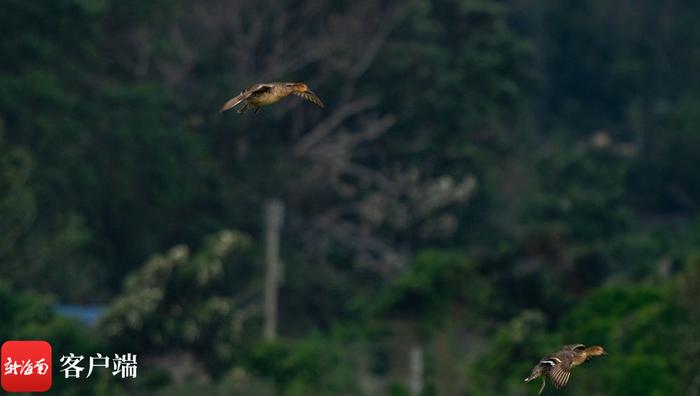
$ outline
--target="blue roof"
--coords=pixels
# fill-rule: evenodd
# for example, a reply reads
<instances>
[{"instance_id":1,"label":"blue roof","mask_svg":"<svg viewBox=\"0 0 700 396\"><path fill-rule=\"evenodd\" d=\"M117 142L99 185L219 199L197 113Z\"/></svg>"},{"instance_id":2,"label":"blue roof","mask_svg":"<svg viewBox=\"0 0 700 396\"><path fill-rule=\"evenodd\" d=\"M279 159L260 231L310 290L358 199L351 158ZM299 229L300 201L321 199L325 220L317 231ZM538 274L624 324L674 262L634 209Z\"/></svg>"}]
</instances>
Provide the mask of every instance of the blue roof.
<instances>
[{"instance_id":1,"label":"blue roof","mask_svg":"<svg viewBox=\"0 0 700 396\"><path fill-rule=\"evenodd\" d=\"M88 305L66 304L59 304L54 307L57 314L63 316L75 319L87 325L93 325L99 318L106 308L106 305Z\"/></svg>"}]
</instances>

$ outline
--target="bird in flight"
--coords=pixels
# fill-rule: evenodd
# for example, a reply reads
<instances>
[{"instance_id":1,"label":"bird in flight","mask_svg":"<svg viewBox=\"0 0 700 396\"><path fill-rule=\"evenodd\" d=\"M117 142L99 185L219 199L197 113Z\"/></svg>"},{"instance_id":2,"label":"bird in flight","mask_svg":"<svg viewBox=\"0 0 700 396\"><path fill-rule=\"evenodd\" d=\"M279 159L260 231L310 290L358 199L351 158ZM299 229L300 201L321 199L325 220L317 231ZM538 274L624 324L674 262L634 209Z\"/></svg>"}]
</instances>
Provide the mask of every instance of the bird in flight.
<instances>
[{"instance_id":1,"label":"bird in flight","mask_svg":"<svg viewBox=\"0 0 700 396\"><path fill-rule=\"evenodd\" d=\"M222 112L226 111L244 102L244 105L236 111L241 114L250 108L256 113L261 106L268 105L275 103L291 94L299 96L324 109L324 105L314 92L310 91L307 85L299 82L295 83L283 82L266 83L256 84L245 90L235 97L226 102L219 111Z\"/></svg>"},{"instance_id":2,"label":"bird in flight","mask_svg":"<svg viewBox=\"0 0 700 396\"><path fill-rule=\"evenodd\" d=\"M531 374L523 382L528 382L541 376L542 378L542 384L538 393L539 396L544 389L546 384L546 377L549 376L553 383L556 389L561 389L566 385L569 379L571 369L589 360L594 356L607 355L602 346L595 346L587 347L583 344L565 345L561 350L543 358L539 362L532 370Z\"/></svg>"}]
</instances>

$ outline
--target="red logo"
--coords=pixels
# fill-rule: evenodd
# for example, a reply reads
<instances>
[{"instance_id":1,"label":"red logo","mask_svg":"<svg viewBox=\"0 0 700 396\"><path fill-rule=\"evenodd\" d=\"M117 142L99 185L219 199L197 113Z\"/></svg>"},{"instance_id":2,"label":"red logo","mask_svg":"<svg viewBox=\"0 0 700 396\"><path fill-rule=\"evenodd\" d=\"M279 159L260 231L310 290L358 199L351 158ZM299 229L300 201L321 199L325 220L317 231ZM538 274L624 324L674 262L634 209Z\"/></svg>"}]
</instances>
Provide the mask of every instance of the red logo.
<instances>
[{"instance_id":1,"label":"red logo","mask_svg":"<svg viewBox=\"0 0 700 396\"><path fill-rule=\"evenodd\" d=\"M2 389L8 392L44 392L50 389L52 382L52 349L50 344L45 341L6 341L1 348L0 356L1 360L0 365L1 383Z\"/></svg>"}]
</instances>

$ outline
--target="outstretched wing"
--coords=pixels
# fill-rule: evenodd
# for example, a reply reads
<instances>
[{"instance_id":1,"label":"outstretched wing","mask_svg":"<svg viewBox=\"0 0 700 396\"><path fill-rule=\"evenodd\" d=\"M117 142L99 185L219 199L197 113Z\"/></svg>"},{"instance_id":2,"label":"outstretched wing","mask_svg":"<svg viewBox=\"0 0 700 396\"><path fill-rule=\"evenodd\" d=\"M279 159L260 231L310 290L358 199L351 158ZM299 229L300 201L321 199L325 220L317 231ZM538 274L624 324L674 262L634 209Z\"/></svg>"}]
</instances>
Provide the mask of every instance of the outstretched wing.
<instances>
[{"instance_id":1,"label":"outstretched wing","mask_svg":"<svg viewBox=\"0 0 700 396\"><path fill-rule=\"evenodd\" d=\"M259 94L267 91L271 89L272 85L270 84L257 84L241 92L240 94L226 102L221 108L219 112L223 112L228 110L236 106L249 98L252 94Z\"/></svg>"},{"instance_id":2,"label":"outstretched wing","mask_svg":"<svg viewBox=\"0 0 700 396\"><path fill-rule=\"evenodd\" d=\"M321 108L325 108L325 106L317 95L311 91L302 92L294 91L293 93L314 104Z\"/></svg>"},{"instance_id":3,"label":"outstretched wing","mask_svg":"<svg viewBox=\"0 0 700 396\"><path fill-rule=\"evenodd\" d=\"M540 363L547 373L556 388L559 389L563 388L568 382L570 375L571 366L573 361L573 353L567 350L547 357L541 360Z\"/></svg>"},{"instance_id":4,"label":"outstretched wing","mask_svg":"<svg viewBox=\"0 0 700 396\"><path fill-rule=\"evenodd\" d=\"M560 389L564 387L568 382L570 375L570 367L566 367L560 364L553 367L550 371L549 375L556 389Z\"/></svg>"},{"instance_id":5,"label":"outstretched wing","mask_svg":"<svg viewBox=\"0 0 700 396\"><path fill-rule=\"evenodd\" d=\"M566 385L569 379L572 360L571 352L566 351L545 357L539 362L539 366L546 375L544 376L549 376L556 388L560 389Z\"/></svg>"}]
</instances>

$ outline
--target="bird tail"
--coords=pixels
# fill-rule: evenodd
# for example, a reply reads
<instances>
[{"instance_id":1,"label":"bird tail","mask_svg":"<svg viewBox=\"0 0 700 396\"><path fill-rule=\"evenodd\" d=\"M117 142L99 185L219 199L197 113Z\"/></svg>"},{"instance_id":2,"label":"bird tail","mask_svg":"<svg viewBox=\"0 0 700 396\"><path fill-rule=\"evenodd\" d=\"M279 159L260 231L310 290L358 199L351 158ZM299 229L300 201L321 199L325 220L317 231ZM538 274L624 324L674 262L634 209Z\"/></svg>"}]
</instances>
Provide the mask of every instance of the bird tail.
<instances>
[{"instance_id":1,"label":"bird tail","mask_svg":"<svg viewBox=\"0 0 700 396\"><path fill-rule=\"evenodd\" d=\"M536 366L535 366L528 377L524 379L524 382L529 382L537 378L542 375L542 370L540 366L538 365Z\"/></svg>"}]
</instances>

